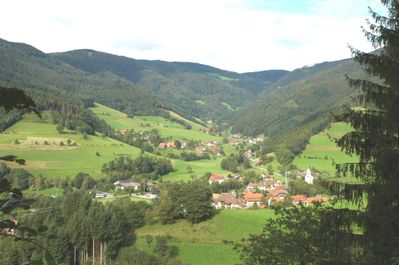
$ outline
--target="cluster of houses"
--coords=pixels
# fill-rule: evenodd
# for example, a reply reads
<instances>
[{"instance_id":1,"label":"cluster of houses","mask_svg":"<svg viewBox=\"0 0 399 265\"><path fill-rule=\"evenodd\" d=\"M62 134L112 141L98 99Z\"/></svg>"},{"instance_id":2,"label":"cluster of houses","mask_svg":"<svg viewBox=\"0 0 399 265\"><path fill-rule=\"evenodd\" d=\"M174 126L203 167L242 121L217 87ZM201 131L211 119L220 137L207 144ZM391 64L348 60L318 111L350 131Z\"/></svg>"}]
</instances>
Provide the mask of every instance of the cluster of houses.
<instances>
[{"instance_id":1,"label":"cluster of houses","mask_svg":"<svg viewBox=\"0 0 399 265\"><path fill-rule=\"evenodd\" d=\"M129 190L133 193L135 193L139 192L141 190L145 190L146 193L142 196L145 198L153 199L158 197L158 195L152 194L152 192L154 188L154 183L150 181L147 181L145 185L144 189L140 189L141 185L141 184L131 179L125 179L123 180L118 180L113 183L113 185L116 191L122 190L120 191ZM111 193L103 192L97 192L95 196L97 198L111 198L115 196Z\"/></svg>"},{"instance_id":2,"label":"cluster of houses","mask_svg":"<svg viewBox=\"0 0 399 265\"><path fill-rule=\"evenodd\" d=\"M198 154L203 154L208 152L209 153L219 155L219 150L218 143L215 141L208 141L201 144L195 148L195 152Z\"/></svg>"},{"instance_id":3,"label":"cluster of houses","mask_svg":"<svg viewBox=\"0 0 399 265\"><path fill-rule=\"evenodd\" d=\"M288 187L272 177L262 175L262 180L258 183L249 183L246 187L244 192L238 196L234 190L228 193L213 194L212 201L212 205L217 209L227 208L230 209L247 209L256 206L260 208L264 208L270 206L274 203L280 203L285 201L289 195ZM306 197L303 195L296 195L289 197L293 205L310 205L319 202L321 203L329 200L328 196L320 195L313 197ZM222 183L230 180L219 174L215 173L209 177L208 184L217 183ZM310 170L306 170L305 179L309 184L312 184L314 178Z\"/></svg>"},{"instance_id":4,"label":"cluster of houses","mask_svg":"<svg viewBox=\"0 0 399 265\"><path fill-rule=\"evenodd\" d=\"M169 141L171 142L163 142L159 143L158 148L165 149L176 149L176 145L174 141Z\"/></svg>"},{"instance_id":5,"label":"cluster of houses","mask_svg":"<svg viewBox=\"0 0 399 265\"><path fill-rule=\"evenodd\" d=\"M114 133L123 135L127 135L129 132L129 130L127 129L122 129L120 130L116 129L115 128Z\"/></svg>"},{"instance_id":6,"label":"cluster of houses","mask_svg":"<svg viewBox=\"0 0 399 265\"><path fill-rule=\"evenodd\" d=\"M202 143L194 148L195 153L199 154L200 155L205 153L218 154L219 154L219 150L218 143L215 141L208 141ZM170 150L175 149L177 148L176 144L173 140L168 142L163 142L159 143L158 148L162 149L166 149ZM183 142L182 143L180 149L186 149L187 147L187 143Z\"/></svg>"}]
</instances>

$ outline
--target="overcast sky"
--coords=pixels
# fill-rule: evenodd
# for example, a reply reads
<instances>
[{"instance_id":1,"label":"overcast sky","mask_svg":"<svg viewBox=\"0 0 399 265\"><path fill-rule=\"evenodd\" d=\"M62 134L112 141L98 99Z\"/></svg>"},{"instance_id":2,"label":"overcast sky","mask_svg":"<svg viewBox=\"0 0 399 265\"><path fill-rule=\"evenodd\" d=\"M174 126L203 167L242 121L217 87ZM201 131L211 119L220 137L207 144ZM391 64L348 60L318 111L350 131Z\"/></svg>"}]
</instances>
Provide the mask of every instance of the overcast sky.
<instances>
[{"instance_id":1,"label":"overcast sky","mask_svg":"<svg viewBox=\"0 0 399 265\"><path fill-rule=\"evenodd\" d=\"M187 61L205 64L232 71L243 72L274 69L285 69L289 70L321 62L341 59L350 57L348 45L367 51L372 50L360 29L368 16L368 6L383 12L379 0L106 0L1 0L2 13L0 17L0 37L9 41L28 43L45 52L58 52L76 49L88 48L138 59L156 59L170 61Z\"/></svg>"}]
</instances>

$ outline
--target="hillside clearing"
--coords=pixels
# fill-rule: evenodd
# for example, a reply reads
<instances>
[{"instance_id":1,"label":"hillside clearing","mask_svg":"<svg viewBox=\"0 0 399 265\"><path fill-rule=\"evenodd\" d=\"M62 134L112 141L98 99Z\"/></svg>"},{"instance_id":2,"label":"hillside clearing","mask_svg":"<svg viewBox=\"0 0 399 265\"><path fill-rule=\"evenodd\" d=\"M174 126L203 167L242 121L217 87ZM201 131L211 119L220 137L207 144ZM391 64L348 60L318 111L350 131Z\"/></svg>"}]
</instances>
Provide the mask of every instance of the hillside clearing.
<instances>
[{"instance_id":1,"label":"hillside clearing","mask_svg":"<svg viewBox=\"0 0 399 265\"><path fill-rule=\"evenodd\" d=\"M330 127L324 131L316 135L312 136L309 143L304 151L298 156L294 159L293 164L302 169L306 169L312 167L318 170L328 172L331 178L335 176L335 163L343 163L358 162L358 157L353 155L349 155L342 151L337 146L335 142L329 136L337 139L341 137L347 132L351 131L351 127L347 124L343 123L332 123Z\"/></svg>"},{"instance_id":2,"label":"hillside clearing","mask_svg":"<svg viewBox=\"0 0 399 265\"><path fill-rule=\"evenodd\" d=\"M154 116L137 116L130 118L124 113L118 111L100 104L96 103L96 107L90 108L97 116L107 122L112 127L115 129L133 129L137 131L146 131L154 129L157 129L162 137L169 137L174 139L185 140L215 141L222 141L222 137L212 135L204 133L201 130L203 127L184 118L173 112L171 112L171 116L184 121L192 126L192 130L188 130L183 126L175 122L162 117Z\"/></svg>"}]
</instances>

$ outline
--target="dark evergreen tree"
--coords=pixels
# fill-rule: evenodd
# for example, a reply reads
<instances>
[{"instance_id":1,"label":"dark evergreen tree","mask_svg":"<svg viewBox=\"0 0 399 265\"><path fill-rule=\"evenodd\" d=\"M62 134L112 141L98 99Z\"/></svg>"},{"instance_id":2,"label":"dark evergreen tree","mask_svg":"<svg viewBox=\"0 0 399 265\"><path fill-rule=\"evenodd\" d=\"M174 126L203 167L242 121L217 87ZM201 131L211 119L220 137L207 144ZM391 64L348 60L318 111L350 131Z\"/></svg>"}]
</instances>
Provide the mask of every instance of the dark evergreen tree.
<instances>
[{"instance_id":1,"label":"dark evergreen tree","mask_svg":"<svg viewBox=\"0 0 399 265\"><path fill-rule=\"evenodd\" d=\"M357 251L357 244L353 243L356 236L353 234L352 219L352 214L346 209L339 210L329 207L302 207L296 207L282 208L276 210L276 218L272 218L267 221L262 233L250 235L250 237L235 246L241 253L241 258L245 265L262 265L266 264L277 265L337 265L362 264L362 253Z\"/></svg>"},{"instance_id":2,"label":"dark evergreen tree","mask_svg":"<svg viewBox=\"0 0 399 265\"><path fill-rule=\"evenodd\" d=\"M338 145L348 152L357 154L360 158L360 162L356 164L348 164L340 165L339 169L345 172L349 172L361 179L364 185L354 185L346 187L347 193L360 200L364 191L368 200L363 224L365 249L364 253L367 257L368 264L397 264L399 257L399 192L399 94L399 2L395 0L381 0L382 4L388 8L388 17L380 15L370 9L374 23L369 22L369 29L364 30L366 36L375 48L382 48L374 53L365 53L352 48L354 60L360 63L368 74L373 78L370 80L359 80L348 78L351 87L360 89L360 95L356 98L365 108L349 110L347 114L343 115L343 119L351 124L355 130L347 134L338 141Z\"/></svg>"},{"instance_id":3,"label":"dark evergreen tree","mask_svg":"<svg viewBox=\"0 0 399 265\"><path fill-rule=\"evenodd\" d=\"M290 209L281 216L281 212L275 221L269 221L263 233L259 235L253 235L240 246L243 259L247 264L371 264L393 265L399 263L399 163L399 50L399 2L395 0L381 0L382 4L389 8L387 17L378 14L370 9L374 23L369 22L369 29L364 31L367 38L378 50L372 53L365 53L352 48L354 60L361 64L370 77L369 80L348 78L349 86L361 90L355 98L358 108L349 108L339 119L350 123L354 129L336 142L346 152L360 156L359 162L337 165L338 172L354 175L360 180L358 184L328 181L324 183L342 197L361 204L367 200L365 211L315 208L308 208L296 217L295 209ZM354 224L359 225L361 232L357 237L352 230ZM302 222L303 216L308 216L306 222ZM316 239L317 245L312 246L311 242ZM295 245L295 241L306 244ZM287 253L284 249L291 249ZM307 235L307 239L301 237Z\"/></svg>"}]
</instances>

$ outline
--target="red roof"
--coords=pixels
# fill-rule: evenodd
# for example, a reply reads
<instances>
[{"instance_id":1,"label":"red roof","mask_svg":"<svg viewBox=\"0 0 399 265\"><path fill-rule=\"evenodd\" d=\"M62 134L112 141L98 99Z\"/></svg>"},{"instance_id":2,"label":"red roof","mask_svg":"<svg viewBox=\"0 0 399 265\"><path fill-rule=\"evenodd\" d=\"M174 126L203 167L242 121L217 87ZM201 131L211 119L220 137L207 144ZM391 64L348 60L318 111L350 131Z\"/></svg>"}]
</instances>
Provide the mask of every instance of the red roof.
<instances>
[{"instance_id":1,"label":"red roof","mask_svg":"<svg viewBox=\"0 0 399 265\"><path fill-rule=\"evenodd\" d=\"M272 201L280 202L284 201L284 198L278 197L274 197L273 196Z\"/></svg>"},{"instance_id":2,"label":"red roof","mask_svg":"<svg viewBox=\"0 0 399 265\"><path fill-rule=\"evenodd\" d=\"M284 189L279 188L277 189L270 189L269 192L272 197L274 197L280 194L288 194L288 191Z\"/></svg>"},{"instance_id":3,"label":"red roof","mask_svg":"<svg viewBox=\"0 0 399 265\"><path fill-rule=\"evenodd\" d=\"M263 198L264 197L263 194L259 193L245 192L243 194L244 200L249 201L261 201Z\"/></svg>"},{"instance_id":4,"label":"red roof","mask_svg":"<svg viewBox=\"0 0 399 265\"><path fill-rule=\"evenodd\" d=\"M293 202L298 202L307 201L307 198L303 195L294 195L296 196L292 196L291 198Z\"/></svg>"},{"instance_id":5,"label":"red roof","mask_svg":"<svg viewBox=\"0 0 399 265\"><path fill-rule=\"evenodd\" d=\"M311 204L317 202L324 202L328 201L329 198L326 196L319 196L321 195L311 198L307 198L308 205L309 204Z\"/></svg>"},{"instance_id":6,"label":"red roof","mask_svg":"<svg viewBox=\"0 0 399 265\"><path fill-rule=\"evenodd\" d=\"M230 204L239 204L239 200L231 193L223 193L221 194L213 194L212 199L214 203L220 202Z\"/></svg>"},{"instance_id":7,"label":"red roof","mask_svg":"<svg viewBox=\"0 0 399 265\"><path fill-rule=\"evenodd\" d=\"M174 142L161 142L158 147L161 148L176 148L176 146Z\"/></svg>"},{"instance_id":8,"label":"red roof","mask_svg":"<svg viewBox=\"0 0 399 265\"><path fill-rule=\"evenodd\" d=\"M214 173L210 176L209 181L214 182L221 180L224 180L225 179L224 176L221 175L216 173Z\"/></svg>"}]
</instances>

